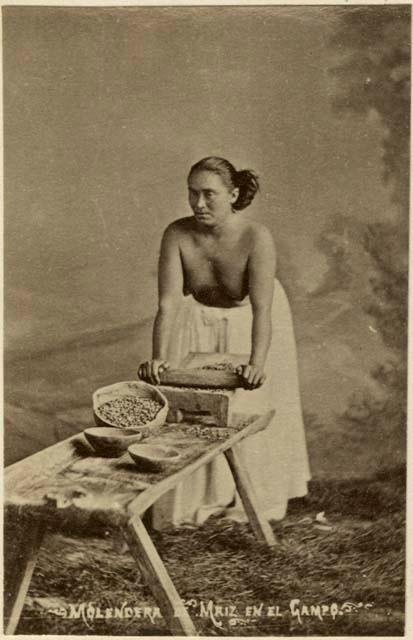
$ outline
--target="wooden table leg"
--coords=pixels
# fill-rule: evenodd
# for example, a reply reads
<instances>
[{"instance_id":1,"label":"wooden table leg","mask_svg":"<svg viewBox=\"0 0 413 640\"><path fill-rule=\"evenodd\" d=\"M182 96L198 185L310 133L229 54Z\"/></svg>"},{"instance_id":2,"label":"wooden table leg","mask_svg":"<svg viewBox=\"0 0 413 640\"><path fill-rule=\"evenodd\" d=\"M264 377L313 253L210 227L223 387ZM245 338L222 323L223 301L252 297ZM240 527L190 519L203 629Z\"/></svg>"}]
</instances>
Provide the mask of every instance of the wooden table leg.
<instances>
[{"instance_id":1,"label":"wooden table leg","mask_svg":"<svg viewBox=\"0 0 413 640\"><path fill-rule=\"evenodd\" d=\"M189 636L198 635L190 617L146 529L140 517L135 515L123 529L124 534L132 555L136 561L148 586L151 590L162 614L165 619L172 634Z\"/></svg>"},{"instance_id":2,"label":"wooden table leg","mask_svg":"<svg viewBox=\"0 0 413 640\"><path fill-rule=\"evenodd\" d=\"M259 541L265 543L269 546L275 546L281 542L275 536L269 523L260 513L257 506L257 500L254 489L247 471L239 454L235 447L224 452L231 470L234 480L245 510L254 533Z\"/></svg>"},{"instance_id":3,"label":"wooden table leg","mask_svg":"<svg viewBox=\"0 0 413 640\"><path fill-rule=\"evenodd\" d=\"M13 524L13 535L10 535L10 529L5 525L4 566L4 628L5 635L13 635L17 627L31 579L36 563L39 549L44 536L45 526L44 522L30 518L26 518L21 522Z\"/></svg>"}]
</instances>

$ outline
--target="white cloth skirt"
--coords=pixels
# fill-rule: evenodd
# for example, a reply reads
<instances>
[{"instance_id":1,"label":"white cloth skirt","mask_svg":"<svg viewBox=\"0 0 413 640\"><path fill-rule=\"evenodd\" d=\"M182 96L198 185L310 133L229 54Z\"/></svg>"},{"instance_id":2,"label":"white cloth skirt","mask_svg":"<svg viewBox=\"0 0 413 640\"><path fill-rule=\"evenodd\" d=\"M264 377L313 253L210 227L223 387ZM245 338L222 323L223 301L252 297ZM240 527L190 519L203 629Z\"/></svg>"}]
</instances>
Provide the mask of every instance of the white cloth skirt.
<instances>
[{"instance_id":1,"label":"white cloth skirt","mask_svg":"<svg viewBox=\"0 0 413 640\"><path fill-rule=\"evenodd\" d=\"M253 485L261 512L269 519L281 520L285 516L289 499L307 494L307 482L310 477L299 391L295 338L289 304L285 293L279 281L275 280L272 314L272 339L266 362L267 379L263 386L253 391L240 389L235 392L236 411L247 414L262 413L271 408L276 410L275 417L266 429L247 438L237 446ZM201 525L211 514L221 514L238 521L247 520L225 457L221 455L214 460L196 471L173 490L161 497L153 506L153 526L157 529L188 524ZM197 302L190 296L185 300L179 313L173 333L168 356L171 364L175 365L191 351L248 354L251 349L252 309L250 304L227 309L205 306Z\"/></svg>"}]
</instances>

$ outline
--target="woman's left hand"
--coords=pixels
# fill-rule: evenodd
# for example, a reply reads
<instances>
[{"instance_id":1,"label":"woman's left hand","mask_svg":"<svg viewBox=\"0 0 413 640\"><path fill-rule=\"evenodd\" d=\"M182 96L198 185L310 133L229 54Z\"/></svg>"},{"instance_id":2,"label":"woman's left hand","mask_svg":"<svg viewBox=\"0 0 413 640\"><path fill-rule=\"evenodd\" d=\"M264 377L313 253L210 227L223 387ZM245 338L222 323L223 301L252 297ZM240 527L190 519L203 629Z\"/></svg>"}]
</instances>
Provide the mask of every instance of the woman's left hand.
<instances>
[{"instance_id":1,"label":"woman's left hand","mask_svg":"<svg viewBox=\"0 0 413 640\"><path fill-rule=\"evenodd\" d=\"M159 359L152 359L141 364L138 369L138 377L143 380L149 383L154 384L160 384L160 379L159 374L161 373L170 367L169 363L165 360Z\"/></svg>"},{"instance_id":2,"label":"woman's left hand","mask_svg":"<svg viewBox=\"0 0 413 640\"><path fill-rule=\"evenodd\" d=\"M245 365L241 365L236 368L236 373L242 377L246 383L246 387L250 389L254 389L259 387L265 382L266 376L264 372L263 368L250 364Z\"/></svg>"}]
</instances>

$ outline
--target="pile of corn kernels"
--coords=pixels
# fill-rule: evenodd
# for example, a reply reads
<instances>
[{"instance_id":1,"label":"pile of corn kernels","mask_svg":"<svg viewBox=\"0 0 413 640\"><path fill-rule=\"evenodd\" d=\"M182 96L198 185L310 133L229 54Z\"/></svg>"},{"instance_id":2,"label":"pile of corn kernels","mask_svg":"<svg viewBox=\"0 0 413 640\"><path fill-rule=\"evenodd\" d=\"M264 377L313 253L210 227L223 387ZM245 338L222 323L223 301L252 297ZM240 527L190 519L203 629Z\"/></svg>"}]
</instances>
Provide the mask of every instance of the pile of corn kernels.
<instances>
[{"instance_id":1,"label":"pile of corn kernels","mask_svg":"<svg viewBox=\"0 0 413 640\"><path fill-rule=\"evenodd\" d=\"M204 369L222 371L226 371L235 372L235 368L233 364L231 362L227 361L222 361L224 362L219 362L205 365L201 368Z\"/></svg>"},{"instance_id":2,"label":"pile of corn kernels","mask_svg":"<svg viewBox=\"0 0 413 640\"><path fill-rule=\"evenodd\" d=\"M148 398L140 398L132 395L128 395L114 399L105 403L100 406L97 411L98 416L105 421L122 428L131 428L144 425L154 420L162 407L160 403L155 400Z\"/></svg>"}]
</instances>

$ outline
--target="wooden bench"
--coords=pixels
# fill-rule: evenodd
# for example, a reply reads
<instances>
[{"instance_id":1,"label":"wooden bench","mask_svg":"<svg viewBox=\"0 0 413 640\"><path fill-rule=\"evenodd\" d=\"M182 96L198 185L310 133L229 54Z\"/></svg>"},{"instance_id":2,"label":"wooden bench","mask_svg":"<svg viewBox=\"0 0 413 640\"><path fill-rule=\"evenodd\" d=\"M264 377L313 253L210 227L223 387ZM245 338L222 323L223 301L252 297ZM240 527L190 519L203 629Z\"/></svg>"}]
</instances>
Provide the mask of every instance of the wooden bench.
<instances>
[{"instance_id":1,"label":"wooden bench","mask_svg":"<svg viewBox=\"0 0 413 640\"><path fill-rule=\"evenodd\" d=\"M118 458L103 458L94 453L82 434L67 439L10 466L5 471L5 531L19 520L20 535L11 540L5 539L5 558L12 561L12 571L6 572L4 583L5 592L4 601L5 634L14 634L22 611L39 550L46 528L65 530L68 524L88 530L88 522L98 519L108 527L120 527L132 554L153 596L172 635L196 635L196 629L154 545L142 519L145 512L160 497L197 469L223 452L226 456L251 526L258 540L270 546L278 543L269 524L259 512L251 483L238 451L237 442L267 427L274 414L274 410L260 416L237 416L232 428L211 428L185 423L164 425L159 432L148 437L144 442L169 444L180 451L180 461L167 472L149 474L140 472L127 453Z\"/></svg>"}]
</instances>

